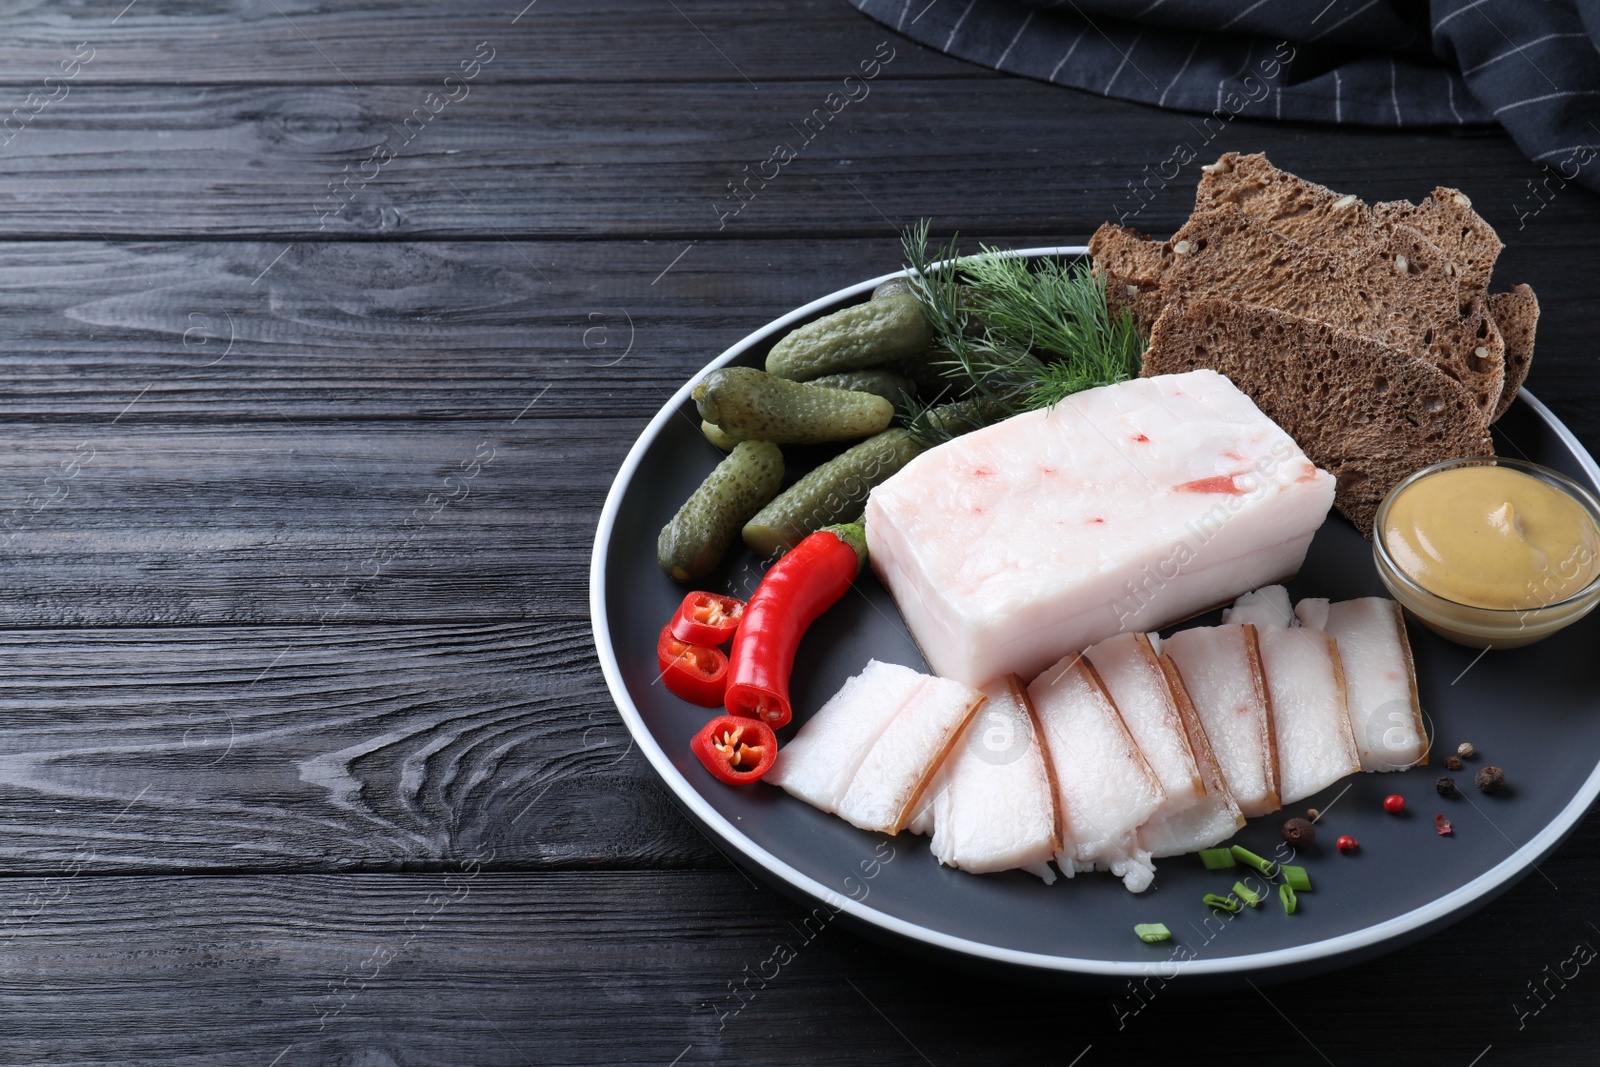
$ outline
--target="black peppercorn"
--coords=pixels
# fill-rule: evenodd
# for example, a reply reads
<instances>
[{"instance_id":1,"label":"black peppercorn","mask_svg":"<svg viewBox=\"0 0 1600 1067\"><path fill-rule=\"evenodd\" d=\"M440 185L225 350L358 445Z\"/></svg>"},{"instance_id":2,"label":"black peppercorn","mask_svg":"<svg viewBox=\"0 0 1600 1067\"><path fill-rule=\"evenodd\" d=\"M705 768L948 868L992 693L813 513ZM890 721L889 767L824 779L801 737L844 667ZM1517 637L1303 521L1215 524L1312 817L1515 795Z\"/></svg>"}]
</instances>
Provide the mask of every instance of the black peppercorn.
<instances>
[{"instance_id":1,"label":"black peppercorn","mask_svg":"<svg viewBox=\"0 0 1600 1067\"><path fill-rule=\"evenodd\" d=\"M1444 761L1446 768L1453 771L1457 771L1461 770L1463 765L1461 759L1455 756L1450 756Z\"/></svg>"},{"instance_id":2,"label":"black peppercorn","mask_svg":"<svg viewBox=\"0 0 1600 1067\"><path fill-rule=\"evenodd\" d=\"M1298 847L1308 846L1314 842L1316 833L1315 828L1308 820L1300 818L1291 818L1284 823L1281 832L1283 840L1290 845Z\"/></svg>"},{"instance_id":3,"label":"black peppercorn","mask_svg":"<svg viewBox=\"0 0 1600 1067\"><path fill-rule=\"evenodd\" d=\"M1453 778L1449 776L1441 776L1436 780L1435 785L1436 791L1442 796L1448 796L1454 793L1455 789L1455 782Z\"/></svg>"},{"instance_id":4,"label":"black peppercorn","mask_svg":"<svg viewBox=\"0 0 1600 1067\"><path fill-rule=\"evenodd\" d=\"M1504 771L1498 766L1491 765L1485 767L1476 774L1475 783L1480 790L1486 793L1494 793L1504 784Z\"/></svg>"}]
</instances>

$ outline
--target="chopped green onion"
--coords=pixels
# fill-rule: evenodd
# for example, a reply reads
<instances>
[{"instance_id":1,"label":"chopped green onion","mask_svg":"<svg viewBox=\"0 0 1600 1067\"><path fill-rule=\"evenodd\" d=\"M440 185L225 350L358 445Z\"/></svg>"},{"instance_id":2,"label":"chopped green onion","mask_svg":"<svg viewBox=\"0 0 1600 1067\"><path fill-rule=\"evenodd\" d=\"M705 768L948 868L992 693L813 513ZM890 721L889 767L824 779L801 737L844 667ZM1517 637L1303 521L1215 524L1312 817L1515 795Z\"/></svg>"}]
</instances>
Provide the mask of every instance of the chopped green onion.
<instances>
[{"instance_id":1,"label":"chopped green onion","mask_svg":"<svg viewBox=\"0 0 1600 1067\"><path fill-rule=\"evenodd\" d=\"M1269 879L1276 877L1278 870L1278 864L1264 859L1239 845L1231 846L1230 852L1235 860L1253 868Z\"/></svg>"},{"instance_id":2,"label":"chopped green onion","mask_svg":"<svg viewBox=\"0 0 1600 1067\"><path fill-rule=\"evenodd\" d=\"M1310 891L1312 887L1308 874L1305 868L1298 866L1285 865L1282 870L1286 884L1295 891L1299 892Z\"/></svg>"},{"instance_id":3,"label":"chopped green onion","mask_svg":"<svg viewBox=\"0 0 1600 1067\"><path fill-rule=\"evenodd\" d=\"M1233 894L1240 898L1247 905L1253 908L1259 907L1264 898L1247 887L1241 882L1236 882L1233 887Z\"/></svg>"},{"instance_id":4,"label":"chopped green onion","mask_svg":"<svg viewBox=\"0 0 1600 1067\"><path fill-rule=\"evenodd\" d=\"M1148 943L1154 943L1168 940L1171 936L1170 930L1162 923L1143 923L1134 925L1134 931L1141 940Z\"/></svg>"},{"instance_id":5,"label":"chopped green onion","mask_svg":"<svg viewBox=\"0 0 1600 1067\"><path fill-rule=\"evenodd\" d=\"M1286 914L1293 914L1297 907L1297 897L1295 891L1289 883L1286 882L1279 887L1279 895Z\"/></svg>"},{"instance_id":6,"label":"chopped green onion","mask_svg":"<svg viewBox=\"0 0 1600 1067\"><path fill-rule=\"evenodd\" d=\"M1208 906L1231 913L1238 912L1241 907L1240 902L1232 896L1223 896L1219 894L1206 894L1202 901Z\"/></svg>"},{"instance_id":7,"label":"chopped green onion","mask_svg":"<svg viewBox=\"0 0 1600 1067\"><path fill-rule=\"evenodd\" d=\"M1232 868L1236 866L1234 854L1229 848L1210 848L1200 850L1199 855L1206 869L1213 870Z\"/></svg>"}]
</instances>

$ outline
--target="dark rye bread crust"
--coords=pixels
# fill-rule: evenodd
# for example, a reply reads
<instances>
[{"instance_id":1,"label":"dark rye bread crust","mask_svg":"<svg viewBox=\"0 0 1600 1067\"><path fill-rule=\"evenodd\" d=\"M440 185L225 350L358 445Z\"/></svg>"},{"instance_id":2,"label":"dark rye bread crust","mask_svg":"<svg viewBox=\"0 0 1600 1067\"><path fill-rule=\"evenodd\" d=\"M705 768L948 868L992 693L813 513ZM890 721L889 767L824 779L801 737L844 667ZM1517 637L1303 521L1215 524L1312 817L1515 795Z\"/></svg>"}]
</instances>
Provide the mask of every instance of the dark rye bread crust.
<instances>
[{"instance_id":1,"label":"dark rye bread crust","mask_svg":"<svg viewBox=\"0 0 1600 1067\"><path fill-rule=\"evenodd\" d=\"M1466 387L1484 413L1492 412L1501 395L1504 378L1504 343L1480 297L1462 307L1459 281L1445 273L1437 248L1409 227L1398 226L1389 234L1374 233L1372 243L1337 252L1305 245L1252 218L1236 205L1227 203L1195 213L1169 244L1175 254L1160 283L1167 304L1217 298L1289 312L1376 340L1433 363Z\"/></svg>"},{"instance_id":2,"label":"dark rye bread crust","mask_svg":"<svg viewBox=\"0 0 1600 1067\"><path fill-rule=\"evenodd\" d=\"M1499 419L1513 403L1526 378L1531 365L1540 310L1536 296L1529 285L1519 284L1508 292L1490 295L1487 299L1490 310L1502 334L1505 344L1506 375L1501 397L1489 421Z\"/></svg>"},{"instance_id":3,"label":"dark rye bread crust","mask_svg":"<svg viewBox=\"0 0 1600 1067\"><path fill-rule=\"evenodd\" d=\"M1196 188L1195 212L1230 204L1278 232L1304 244L1326 247L1348 247L1369 241L1375 229L1371 208L1357 197L1339 193L1273 166L1262 153L1245 155L1230 151L1202 169L1202 176Z\"/></svg>"},{"instance_id":4,"label":"dark rye bread crust","mask_svg":"<svg viewBox=\"0 0 1600 1067\"><path fill-rule=\"evenodd\" d=\"M1088 247L1093 260L1127 281L1158 286L1172 256L1170 248L1160 241L1130 227L1107 223L1101 226L1091 238Z\"/></svg>"},{"instance_id":5,"label":"dark rye bread crust","mask_svg":"<svg viewBox=\"0 0 1600 1067\"><path fill-rule=\"evenodd\" d=\"M1143 333L1147 334L1166 305L1159 287L1136 283L1106 272L1108 305L1113 312L1125 310L1131 313Z\"/></svg>"},{"instance_id":6,"label":"dark rye bread crust","mask_svg":"<svg viewBox=\"0 0 1600 1067\"><path fill-rule=\"evenodd\" d=\"M1091 238L1090 253L1106 276L1109 303L1129 310L1147 331L1167 304L1210 298L1226 298L1318 319L1401 348L1428 359L1468 388L1484 412L1492 412L1502 396L1505 371L1504 342L1480 293L1463 302L1461 282L1443 269L1448 262L1438 248L1411 227L1395 225L1383 230L1357 231L1365 242L1331 251L1324 240L1313 246L1289 237L1229 200L1197 211L1169 242L1156 242L1134 229L1106 224ZM1291 182L1299 182L1256 157L1247 157Z\"/></svg>"},{"instance_id":7,"label":"dark rye bread crust","mask_svg":"<svg viewBox=\"0 0 1600 1067\"><path fill-rule=\"evenodd\" d=\"M1365 242L1368 234L1388 232L1395 226L1410 226L1437 248L1460 278L1467 296L1486 290L1497 258L1503 246L1491 226L1472 209L1471 200L1458 190L1438 186L1424 202L1392 201L1369 206L1352 194L1342 194L1277 168L1262 154L1227 153L1203 169L1196 191L1195 211L1228 202L1287 236L1307 244L1333 247Z\"/></svg>"},{"instance_id":8,"label":"dark rye bread crust","mask_svg":"<svg viewBox=\"0 0 1600 1067\"><path fill-rule=\"evenodd\" d=\"M1263 154L1243 155L1231 151L1205 167L1196 191L1196 214L1229 205L1295 243L1348 255L1385 257L1405 253L1408 262L1443 263L1442 272L1456 281L1461 320L1441 330L1424 330L1419 340L1427 351L1413 349L1468 386L1492 423L1513 404L1531 366L1539 303L1526 285L1492 297L1485 290L1503 243L1460 191L1440 186L1419 205L1400 200L1372 205L1278 169ZM1174 241L1161 242L1131 228L1107 224L1094 234L1089 247L1097 272L1106 280L1108 301L1114 309L1128 309L1148 331L1169 302L1188 298L1170 294L1164 282L1182 255L1174 252ZM1311 307L1294 308L1312 319L1325 317ZM1237 298L1241 293L1220 292L1209 295ZM1379 335L1393 344L1398 337Z\"/></svg>"},{"instance_id":9,"label":"dark rye bread crust","mask_svg":"<svg viewBox=\"0 0 1600 1067\"><path fill-rule=\"evenodd\" d=\"M1335 506L1369 539L1376 511L1385 494L1403 478L1429 464L1461 456L1494 454L1486 417L1463 387L1430 364L1385 344L1294 315L1213 298L1166 310L1157 321L1144 360L1143 377L1207 368L1223 373L1291 436L1313 462L1337 478Z\"/></svg>"},{"instance_id":10,"label":"dark rye bread crust","mask_svg":"<svg viewBox=\"0 0 1600 1067\"><path fill-rule=\"evenodd\" d=\"M1096 270L1106 281L1108 303L1113 311L1125 309L1132 313L1142 329L1147 333L1165 305L1160 279L1171 256L1170 247L1134 229L1108 223L1102 225L1091 238L1088 248Z\"/></svg>"},{"instance_id":11,"label":"dark rye bread crust","mask_svg":"<svg viewBox=\"0 0 1600 1067\"><path fill-rule=\"evenodd\" d=\"M1497 258L1504 246L1493 229L1472 208L1470 199L1459 190L1437 186L1430 197L1416 205L1404 200L1378 203L1371 208L1374 219L1381 224L1408 225L1418 230L1431 242L1439 247L1459 271L1464 288L1482 292L1487 290Z\"/></svg>"}]
</instances>

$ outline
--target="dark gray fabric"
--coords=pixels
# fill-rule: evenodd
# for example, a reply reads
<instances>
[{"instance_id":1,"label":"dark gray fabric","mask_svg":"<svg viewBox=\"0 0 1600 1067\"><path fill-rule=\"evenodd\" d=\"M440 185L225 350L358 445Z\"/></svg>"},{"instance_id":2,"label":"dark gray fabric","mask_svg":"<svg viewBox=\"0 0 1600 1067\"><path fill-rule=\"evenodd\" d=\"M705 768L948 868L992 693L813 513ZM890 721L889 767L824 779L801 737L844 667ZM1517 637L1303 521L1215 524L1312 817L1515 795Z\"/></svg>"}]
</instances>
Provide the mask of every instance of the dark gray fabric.
<instances>
[{"instance_id":1,"label":"dark gray fabric","mask_svg":"<svg viewBox=\"0 0 1600 1067\"><path fill-rule=\"evenodd\" d=\"M1600 190L1600 0L1235 0L849 0L861 11L923 44L993 68L1122 99L1210 115L1216 123L1238 116L1376 126L1460 126L1500 123L1531 159L1570 179Z\"/></svg>"}]
</instances>

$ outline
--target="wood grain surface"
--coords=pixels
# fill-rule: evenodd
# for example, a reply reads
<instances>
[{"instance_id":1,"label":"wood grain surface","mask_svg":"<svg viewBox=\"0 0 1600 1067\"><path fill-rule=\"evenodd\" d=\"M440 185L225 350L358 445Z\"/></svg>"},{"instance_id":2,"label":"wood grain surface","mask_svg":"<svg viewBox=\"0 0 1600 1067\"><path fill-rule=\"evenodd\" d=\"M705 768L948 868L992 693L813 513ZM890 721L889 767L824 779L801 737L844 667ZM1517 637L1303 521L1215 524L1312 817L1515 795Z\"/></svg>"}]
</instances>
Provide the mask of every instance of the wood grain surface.
<instances>
[{"instance_id":1,"label":"wood grain surface","mask_svg":"<svg viewBox=\"0 0 1600 1067\"><path fill-rule=\"evenodd\" d=\"M1445 933L1384 958L1293 985L1246 985L1228 994L1199 997L1156 983L1091 992L1023 987L907 957L749 883L732 871L495 873L493 849L483 848L432 874L93 877L71 871L4 882L0 986L16 1021L0 1033L0 1057L7 1063L240 1065L303 1064L449 1064L784 1063L917 1065L1140 1062L1154 1053L1200 1062L1236 1062L1241 1044L1296 1062L1369 1063L1588 1062L1586 998L1580 979L1563 988L1545 976L1571 958L1574 944L1598 939L1574 890L1600 872L1566 850L1546 866L1561 892L1536 878ZM1541 912L1540 924L1512 956L1497 932L1528 908ZM1511 1005L1536 1006L1522 983L1548 980L1543 1009L1518 1017Z\"/></svg>"},{"instance_id":2,"label":"wood grain surface","mask_svg":"<svg viewBox=\"0 0 1600 1067\"><path fill-rule=\"evenodd\" d=\"M943 227L999 234L1052 230L1077 242L1110 217L1170 233L1192 210L1193 176L1143 185L1142 167L1157 168L1178 142L1201 141L1194 123L1138 105L1097 99L1094 140L1064 116L1062 91L1028 81L900 78L897 53L857 101L830 115L826 82L768 81L740 93L724 83L462 83L459 102L434 103L418 117L431 88L408 85L231 86L83 85L39 113L3 150L8 209L0 219L0 237L294 236L307 238L651 236L687 239L877 234L937 208ZM1264 150L1288 168L1363 191L1370 200L1425 196L1435 184L1510 189L1528 174L1528 163L1507 138L1376 130L1338 131L1344 156L1328 160L1318 128L1239 118L1204 146L1207 157L1232 149ZM1497 227L1516 226L1515 200L1483 202L1483 214ZM1411 179L1395 160L1423 151L1431 158L1426 180ZM958 152L941 149L960 128L974 131L975 141ZM780 145L794 150L792 162L764 165ZM839 76L876 53L867 42Z\"/></svg>"},{"instance_id":3,"label":"wood grain surface","mask_svg":"<svg viewBox=\"0 0 1600 1067\"><path fill-rule=\"evenodd\" d=\"M630 444L668 397L709 359L770 319L837 288L899 267L898 229L916 220L1007 247L1080 243L1107 218L1163 235L1187 216L1196 170L1150 180L1179 143L1202 143L1198 120L998 75L917 47L835 0L512 0L496 3L34 2L9 6L0 47L0 709L0 1064L294 1065L827 1063L831 1064L1122 1063L1156 1054L1209 1063L1264 1053L1307 1063L1588 1063L1600 1031L1575 946L1600 944L1600 824L1591 818L1534 874L1473 916L1416 944L1316 979L1225 992L1032 989L923 960L815 915L741 871L676 809L631 742L599 674L587 610L588 560L602 501ZM1545 308L1530 388L1599 451L1600 196L1540 185L1546 176L1496 132L1338 130L1238 118L1200 153L1266 150L1279 165L1375 200L1463 187L1507 242L1496 284L1533 283ZM868 95L830 115L827 94L887 46ZM781 141L801 149L772 179L746 181Z\"/></svg>"},{"instance_id":4,"label":"wood grain surface","mask_svg":"<svg viewBox=\"0 0 1600 1067\"><path fill-rule=\"evenodd\" d=\"M85 40L98 50L79 76L85 81L176 85L261 84L426 84L426 75L451 71L440 59L473 51L480 41L513 43L481 75L485 80L532 82L738 82L789 79L826 80L849 71L848 56L888 35L829 0L713 0L674 5L621 0L507 0L503 3L440 4L419 0L354 0L334 7L301 0L223 0L206 4L151 4L146 0L87 0L66 5L25 0L8 11L6 39L0 42L0 69L8 81L44 75ZM999 79L995 73L913 46L900 69L917 75Z\"/></svg>"}]
</instances>

